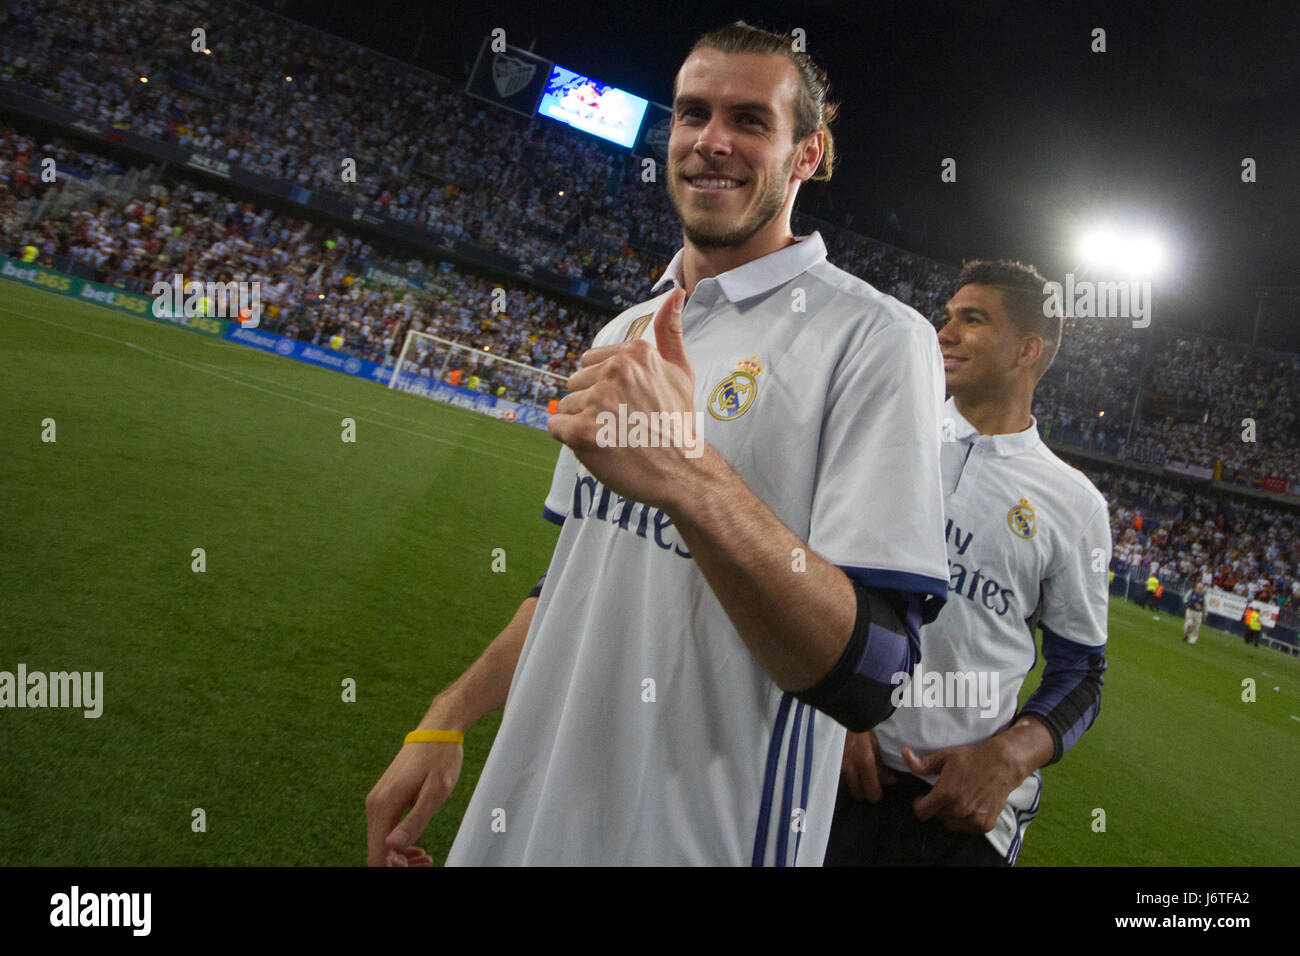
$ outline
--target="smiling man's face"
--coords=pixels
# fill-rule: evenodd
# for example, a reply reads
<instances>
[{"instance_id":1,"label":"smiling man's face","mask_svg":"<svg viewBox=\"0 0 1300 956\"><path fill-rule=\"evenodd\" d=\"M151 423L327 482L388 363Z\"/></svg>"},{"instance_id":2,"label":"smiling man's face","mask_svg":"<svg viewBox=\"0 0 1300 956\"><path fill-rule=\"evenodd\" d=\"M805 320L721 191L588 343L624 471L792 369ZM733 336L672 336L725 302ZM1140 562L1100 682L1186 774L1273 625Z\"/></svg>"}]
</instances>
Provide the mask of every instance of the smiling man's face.
<instances>
[{"instance_id":1,"label":"smiling man's face","mask_svg":"<svg viewBox=\"0 0 1300 956\"><path fill-rule=\"evenodd\" d=\"M780 216L798 183L816 170L795 169L799 144L793 143L794 107L801 83L796 67L784 56L764 54L730 54L707 48L692 52L678 73L669 147L668 190L689 241L701 249L741 246L764 228L786 229Z\"/></svg>"},{"instance_id":2,"label":"smiling man's face","mask_svg":"<svg viewBox=\"0 0 1300 956\"><path fill-rule=\"evenodd\" d=\"M943 360L946 383L949 393L957 396L995 394L1006 389L1009 382L1022 365L1022 348L1027 334L1016 327L1008 314L1002 289L990 286L972 283L961 287L944 307L945 322L938 334Z\"/></svg>"}]
</instances>

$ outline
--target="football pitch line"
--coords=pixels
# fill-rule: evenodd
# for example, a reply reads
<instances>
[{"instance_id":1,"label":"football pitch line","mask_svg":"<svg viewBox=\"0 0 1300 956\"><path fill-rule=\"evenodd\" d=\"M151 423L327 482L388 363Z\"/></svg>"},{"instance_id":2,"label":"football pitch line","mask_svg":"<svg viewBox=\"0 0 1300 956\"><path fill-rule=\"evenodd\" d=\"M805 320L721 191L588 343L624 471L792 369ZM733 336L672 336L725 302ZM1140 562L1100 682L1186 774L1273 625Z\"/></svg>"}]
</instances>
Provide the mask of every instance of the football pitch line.
<instances>
[{"instance_id":1,"label":"football pitch line","mask_svg":"<svg viewBox=\"0 0 1300 956\"><path fill-rule=\"evenodd\" d=\"M199 362L198 364L225 371L264 383L291 389L320 398L333 399L334 395L319 392L291 383L263 377L242 369ZM257 356L272 361L283 361L277 356L272 356L262 351L227 341L203 338L200 342L206 346L226 350L236 350L232 354L242 356ZM402 415L372 405L358 404L356 408L387 416L395 420L420 425L428 425L436 431L455 431L423 420ZM543 467L549 473L554 471L554 456L536 457L527 456ZM492 447L497 447L490 439L469 435L463 437L469 440L480 441ZM385 391L393 391L385 387ZM403 395L407 393L396 392Z\"/></svg>"},{"instance_id":2,"label":"football pitch line","mask_svg":"<svg viewBox=\"0 0 1300 956\"><path fill-rule=\"evenodd\" d=\"M359 416L350 411L318 403L278 390L266 388L231 376L237 373L280 388L292 388L321 398L337 398L332 396L232 369L207 363L193 363L170 354L152 349L124 339L91 330L69 325L0 304L0 311L25 319L36 321L67 331L95 337L134 349L200 373L211 375L233 384L341 416L353 417L360 421L462 450L547 474L553 474L554 463L542 463L539 459L502 455L490 449L471 446L465 443L465 438L486 443L491 440L472 436L463 436L457 441L376 419ZM132 317L119 315L105 309L110 316L130 321ZM232 346L252 354L256 354L245 346ZM372 411L378 411L372 406L357 406ZM407 421L412 419L395 416Z\"/></svg>"},{"instance_id":3,"label":"football pitch line","mask_svg":"<svg viewBox=\"0 0 1300 956\"><path fill-rule=\"evenodd\" d=\"M240 369L211 365L210 368L219 368L231 373L257 381L292 389L320 398L330 399L336 397L331 395L314 391L295 384L269 379ZM374 406L358 404L357 408L383 415L396 420L422 425L430 424L419 419L408 417ZM205 345L231 348L250 355L264 355L268 360L284 361L234 343L210 341L204 341ZM549 474L554 471L554 456L539 458L529 455L520 455ZM498 446L489 439L473 435L464 435L465 440L482 442L492 447ZM455 431L435 425L430 426L438 431ZM210 363L198 363L205 366ZM511 461L519 462L518 458Z\"/></svg>"},{"instance_id":4,"label":"football pitch line","mask_svg":"<svg viewBox=\"0 0 1300 956\"><path fill-rule=\"evenodd\" d=\"M291 389L320 398L332 399L336 396L311 390L295 384L268 378L240 369L200 362L198 364L268 384ZM262 356L271 361L284 361L280 358L270 356L260 351L251 349L245 346L228 342L204 339L203 344L213 347L221 347L239 350L238 355ZM358 404L357 408L383 415L396 420L425 425L429 423L370 405ZM536 465L540 467L548 473L552 473L554 469L553 457L541 458L527 457ZM498 447L489 439L469 435L461 437L467 440L482 442L492 447ZM432 424L435 431L455 431Z\"/></svg>"}]
</instances>

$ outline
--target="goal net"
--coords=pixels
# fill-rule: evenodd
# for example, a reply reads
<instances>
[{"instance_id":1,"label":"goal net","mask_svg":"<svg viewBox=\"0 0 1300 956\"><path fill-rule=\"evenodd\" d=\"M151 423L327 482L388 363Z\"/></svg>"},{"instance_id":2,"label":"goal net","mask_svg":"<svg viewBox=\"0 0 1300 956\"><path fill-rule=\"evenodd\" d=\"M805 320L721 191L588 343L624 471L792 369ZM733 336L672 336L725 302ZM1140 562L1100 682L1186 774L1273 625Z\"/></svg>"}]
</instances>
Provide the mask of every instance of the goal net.
<instances>
[{"instance_id":1,"label":"goal net","mask_svg":"<svg viewBox=\"0 0 1300 956\"><path fill-rule=\"evenodd\" d=\"M423 332L411 330L407 335L389 381L389 387L510 420L545 428L548 403L563 396L566 377Z\"/></svg>"}]
</instances>

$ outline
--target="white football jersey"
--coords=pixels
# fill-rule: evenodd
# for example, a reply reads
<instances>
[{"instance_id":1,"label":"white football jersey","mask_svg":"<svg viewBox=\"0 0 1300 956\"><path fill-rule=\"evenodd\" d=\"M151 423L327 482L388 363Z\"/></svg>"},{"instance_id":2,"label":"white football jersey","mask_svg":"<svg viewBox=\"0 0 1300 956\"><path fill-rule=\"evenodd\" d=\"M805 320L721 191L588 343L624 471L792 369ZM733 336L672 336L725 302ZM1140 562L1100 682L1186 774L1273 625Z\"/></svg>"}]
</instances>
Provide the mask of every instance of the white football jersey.
<instances>
[{"instance_id":1,"label":"white football jersey","mask_svg":"<svg viewBox=\"0 0 1300 956\"><path fill-rule=\"evenodd\" d=\"M664 511L622 498L602 486L566 447L561 452L543 514L563 527L511 686L502 723L448 859L447 864L821 865L839 778L844 728L780 689L751 655ZM684 345L695 376L695 408L704 412L704 437L769 508L815 552L870 585L914 592L941 603L948 593L938 455L942 376L936 333L916 312L828 263L822 237L817 234L697 285L682 313ZM679 251L650 301L625 311L596 334L595 346L653 337L653 314L681 277Z\"/></svg>"},{"instance_id":2,"label":"white football jersey","mask_svg":"<svg viewBox=\"0 0 1300 956\"><path fill-rule=\"evenodd\" d=\"M1036 617L1046 640L1062 640L1101 652L1107 640L1108 580L1111 541L1107 501L1083 474L1054 455L1040 439L1036 422L1020 434L980 435L949 398L943 410L945 438L942 449L950 596L938 619L922 628L922 656L910 680L899 680L894 715L874 728L885 764L908 773L900 751L905 746L919 753L983 741L1007 726L1016 715L1019 690L1038 657L1031 621ZM1012 794L989 839L1009 862L1014 862L1026 827L1036 812L1043 782L1037 770ZM1087 727L1082 714L1062 743L1067 749ZM1053 708L1060 700L1040 700L1039 707Z\"/></svg>"}]
</instances>

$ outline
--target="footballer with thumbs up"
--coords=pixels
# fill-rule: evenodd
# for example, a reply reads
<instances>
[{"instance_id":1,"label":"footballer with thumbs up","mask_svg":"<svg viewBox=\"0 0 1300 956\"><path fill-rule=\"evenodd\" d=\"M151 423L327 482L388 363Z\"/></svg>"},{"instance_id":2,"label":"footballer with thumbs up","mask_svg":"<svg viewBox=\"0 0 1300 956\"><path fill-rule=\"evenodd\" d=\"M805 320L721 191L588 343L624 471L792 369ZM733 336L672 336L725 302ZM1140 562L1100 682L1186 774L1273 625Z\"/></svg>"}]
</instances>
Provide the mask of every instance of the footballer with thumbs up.
<instances>
[{"instance_id":1,"label":"footballer with thumbs up","mask_svg":"<svg viewBox=\"0 0 1300 956\"><path fill-rule=\"evenodd\" d=\"M427 863L411 843L460 771L457 735L488 708L506 702L502 722L446 863L465 865L821 865L830 829L846 728L864 732L891 714L891 674L913 670L921 629L949 595L939 459L942 373L936 334L918 313L828 263L821 235L793 236L789 219L802 182L829 176L834 156L826 75L786 37L737 23L701 36L677 74L669 144L668 191L683 224L684 242L647 301L623 312L599 332L547 427L562 446L542 515L561 526L557 546L527 625L517 620L439 700L367 800L372 862ZM704 423L694 449L654 430L670 421ZM610 416L648 425L612 443L601 436ZM399 826L401 811L412 805L421 816Z\"/></svg>"}]
</instances>

